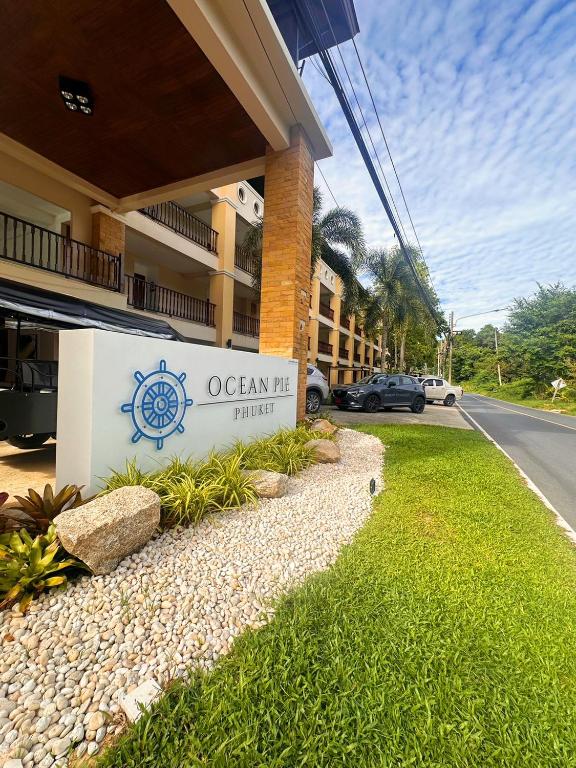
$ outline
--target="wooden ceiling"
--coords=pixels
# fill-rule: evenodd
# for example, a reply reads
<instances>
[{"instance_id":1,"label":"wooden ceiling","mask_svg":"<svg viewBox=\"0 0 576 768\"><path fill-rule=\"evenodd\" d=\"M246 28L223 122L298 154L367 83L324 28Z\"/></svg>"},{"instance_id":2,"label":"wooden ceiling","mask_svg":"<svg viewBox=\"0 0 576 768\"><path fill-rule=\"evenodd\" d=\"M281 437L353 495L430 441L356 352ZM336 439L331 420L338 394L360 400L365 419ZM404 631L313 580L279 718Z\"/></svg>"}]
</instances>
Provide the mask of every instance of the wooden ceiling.
<instances>
[{"instance_id":1,"label":"wooden ceiling","mask_svg":"<svg viewBox=\"0 0 576 768\"><path fill-rule=\"evenodd\" d=\"M119 198L264 156L266 141L235 97L164 0L55 0L10 0L3 4L0 28L0 132ZM58 75L89 82L94 98L93 116L69 112L59 94Z\"/></svg>"}]
</instances>

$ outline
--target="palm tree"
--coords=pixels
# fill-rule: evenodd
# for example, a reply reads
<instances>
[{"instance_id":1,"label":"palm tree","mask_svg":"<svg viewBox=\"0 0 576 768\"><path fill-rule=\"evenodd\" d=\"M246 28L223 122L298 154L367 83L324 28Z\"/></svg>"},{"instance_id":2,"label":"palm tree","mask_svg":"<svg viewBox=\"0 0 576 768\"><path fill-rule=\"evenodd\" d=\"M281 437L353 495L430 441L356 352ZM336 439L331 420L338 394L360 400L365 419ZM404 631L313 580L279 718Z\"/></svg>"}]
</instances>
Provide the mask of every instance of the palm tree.
<instances>
[{"instance_id":1,"label":"palm tree","mask_svg":"<svg viewBox=\"0 0 576 768\"><path fill-rule=\"evenodd\" d=\"M410 282L410 273L400 247L395 247L391 249L374 249L368 255L366 265L368 277L372 283L372 289L374 298L369 304L369 314L372 324L379 313L383 347L381 365L382 372L387 370L388 364L386 358L386 354L391 331L396 327L398 314L408 286Z\"/></svg>"},{"instance_id":2,"label":"palm tree","mask_svg":"<svg viewBox=\"0 0 576 768\"><path fill-rule=\"evenodd\" d=\"M322 214L322 196L320 190L315 186L313 196L311 264L312 275L319 260L322 259L341 278L344 288L344 311L349 312L357 306L360 296L360 286L356 276L359 266L365 261L366 255L365 242L360 218L351 210L341 206L333 208ZM253 263L252 281L254 289L261 291L263 218L259 218L248 232L242 245L242 251Z\"/></svg>"}]
</instances>

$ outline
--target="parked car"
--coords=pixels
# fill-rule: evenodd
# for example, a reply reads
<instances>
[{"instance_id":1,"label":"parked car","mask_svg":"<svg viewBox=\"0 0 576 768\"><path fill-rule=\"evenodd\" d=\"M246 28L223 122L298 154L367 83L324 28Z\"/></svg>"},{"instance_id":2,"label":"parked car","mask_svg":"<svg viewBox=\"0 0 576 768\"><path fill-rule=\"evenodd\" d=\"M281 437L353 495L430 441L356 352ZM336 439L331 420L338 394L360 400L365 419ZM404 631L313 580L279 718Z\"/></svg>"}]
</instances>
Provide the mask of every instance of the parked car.
<instances>
[{"instance_id":1,"label":"parked car","mask_svg":"<svg viewBox=\"0 0 576 768\"><path fill-rule=\"evenodd\" d=\"M306 412L312 414L317 413L321 405L328 397L330 392L327 378L318 368L308 363L307 371Z\"/></svg>"},{"instance_id":2,"label":"parked car","mask_svg":"<svg viewBox=\"0 0 576 768\"><path fill-rule=\"evenodd\" d=\"M428 377L419 377L419 380L425 389L426 400L429 404L438 401L442 401L444 405L451 407L456 401L461 399L463 395L463 388L459 386L455 386L451 385L444 379Z\"/></svg>"},{"instance_id":3,"label":"parked car","mask_svg":"<svg viewBox=\"0 0 576 768\"><path fill-rule=\"evenodd\" d=\"M370 375L351 385L334 387L332 391L335 403L339 409L359 409L372 413L382 408L386 411L390 411L394 407L409 407L413 413L423 413L425 406L425 390L415 377L399 374L390 375L379 373Z\"/></svg>"}]
</instances>

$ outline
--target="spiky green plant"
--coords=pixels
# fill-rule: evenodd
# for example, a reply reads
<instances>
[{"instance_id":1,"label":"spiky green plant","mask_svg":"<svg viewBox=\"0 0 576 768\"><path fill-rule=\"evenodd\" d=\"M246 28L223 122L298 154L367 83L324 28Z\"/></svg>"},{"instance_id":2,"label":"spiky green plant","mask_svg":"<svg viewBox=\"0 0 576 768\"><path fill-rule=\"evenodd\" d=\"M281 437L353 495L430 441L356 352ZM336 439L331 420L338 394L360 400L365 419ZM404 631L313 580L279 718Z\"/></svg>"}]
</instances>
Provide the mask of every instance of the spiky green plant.
<instances>
[{"instance_id":1,"label":"spiky green plant","mask_svg":"<svg viewBox=\"0 0 576 768\"><path fill-rule=\"evenodd\" d=\"M148 473L141 470L138 466L135 458L131 460L126 460L124 470L114 470L108 478L101 478L105 484L104 493L127 486L133 486L140 485L145 487L152 488L154 483L154 473Z\"/></svg>"},{"instance_id":2,"label":"spiky green plant","mask_svg":"<svg viewBox=\"0 0 576 768\"><path fill-rule=\"evenodd\" d=\"M80 561L68 555L62 547L57 537L55 525L51 524L44 534L32 538L26 529L0 535L0 609L19 601L19 611L25 612L34 597L49 588L67 585L67 574L63 572L73 568L89 571L88 567Z\"/></svg>"}]
</instances>

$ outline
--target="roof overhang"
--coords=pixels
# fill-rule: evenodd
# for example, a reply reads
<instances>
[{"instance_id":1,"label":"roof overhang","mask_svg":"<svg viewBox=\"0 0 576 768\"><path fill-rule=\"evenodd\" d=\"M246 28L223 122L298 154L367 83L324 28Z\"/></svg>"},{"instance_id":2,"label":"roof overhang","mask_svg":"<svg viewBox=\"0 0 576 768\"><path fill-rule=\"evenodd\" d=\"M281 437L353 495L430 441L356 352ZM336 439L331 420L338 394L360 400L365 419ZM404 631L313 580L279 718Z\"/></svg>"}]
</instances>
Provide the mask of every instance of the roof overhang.
<instances>
[{"instance_id":1,"label":"roof overhang","mask_svg":"<svg viewBox=\"0 0 576 768\"><path fill-rule=\"evenodd\" d=\"M62 0L60 12L38 0L29 4L14 4L3 23L4 97L0 96L0 150L112 208L125 211L263 174L266 145L277 151L288 148L292 126L302 125L316 160L331 156L330 143L265 0L137 0L130 4L111 4L104 0ZM94 116L88 117L66 111L55 84L60 73L88 81L95 92ZM58 36L67 23L75 26L76 36L69 34L66 45ZM111 46L104 52L96 45L108 35ZM34 36L21 32L34 27Z\"/></svg>"}]
</instances>

